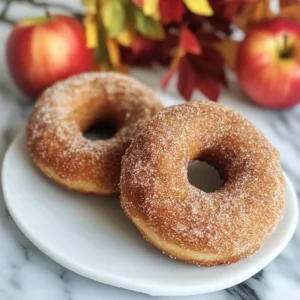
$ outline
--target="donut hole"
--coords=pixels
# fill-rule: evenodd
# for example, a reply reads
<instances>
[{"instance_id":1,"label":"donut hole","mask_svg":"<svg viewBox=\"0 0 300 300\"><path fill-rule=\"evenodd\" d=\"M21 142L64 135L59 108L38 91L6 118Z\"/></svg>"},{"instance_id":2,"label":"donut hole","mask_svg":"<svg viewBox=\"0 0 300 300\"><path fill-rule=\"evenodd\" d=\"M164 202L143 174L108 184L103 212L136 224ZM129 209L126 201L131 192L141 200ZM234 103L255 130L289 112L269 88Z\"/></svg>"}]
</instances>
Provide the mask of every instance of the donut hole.
<instances>
[{"instance_id":1,"label":"donut hole","mask_svg":"<svg viewBox=\"0 0 300 300\"><path fill-rule=\"evenodd\" d=\"M116 133L118 129L112 122L99 122L97 123L92 125L86 130L85 130L83 134L86 139L93 140L107 140L113 138Z\"/></svg>"},{"instance_id":2,"label":"donut hole","mask_svg":"<svg viewBox=\"0 0 300 300\"><path fill-rule=\"evenodd\" d=\"M218 169L204 160L195 160L190 162L188 166L188 177L189 183L202 191L209 193L213 192L221 188L224 184L223 176L221 174Z\"/></svg>"}]
</instances>

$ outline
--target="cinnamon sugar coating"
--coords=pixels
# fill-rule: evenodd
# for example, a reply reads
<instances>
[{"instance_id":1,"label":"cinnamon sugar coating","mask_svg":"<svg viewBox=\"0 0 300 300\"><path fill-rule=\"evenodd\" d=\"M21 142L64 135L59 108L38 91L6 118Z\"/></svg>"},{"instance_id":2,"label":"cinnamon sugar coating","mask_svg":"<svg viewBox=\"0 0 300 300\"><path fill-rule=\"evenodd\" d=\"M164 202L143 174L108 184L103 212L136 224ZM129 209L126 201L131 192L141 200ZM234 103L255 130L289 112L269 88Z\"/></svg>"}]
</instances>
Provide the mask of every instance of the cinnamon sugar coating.
<instances>
[{"instance_id":1,"label":"cinnamon sugar coating","mask_svg":"<svg viewBox=\"0 0 300 300\"><path fill-rule=\"evenodd\" d=\"M148 241L171 256L188 262L206 266L232 263L257 251L275 229L283 213L285 194L285 181L281 170L279 154L262 133L249 121L233 110L209 101L199 101L167 108L158 113L137 135L123 157L120 186L122 207ZM203 159L217 167L224 178L225 183L223 187L211 193L206 193L189 184L187 173L188 163L196 159Z\"/></svg>"},{"instance_id":2,"label":"cinnamon sugar coating","mask_svg":"<svg viewBox=\"0 0 300 300\"><path fill-rule=\"evenodd\" d=\"M90 193L104 195L118 194L119 190L118 186L120 174L121 158L136 132L144 122L157 113L163 106L152 90L141 83L127 76L116 73L104 73L92 72L74 76L64 81L59 82L48 89L41 95L37 102L28 124L27 133L27 145L30 153L37 166L50 178L69 189L84 193ZM99 121L110 121L118 128L116 133L111 139L91 141L85 138L82 133Z\"/></svg>"}]
</instances>

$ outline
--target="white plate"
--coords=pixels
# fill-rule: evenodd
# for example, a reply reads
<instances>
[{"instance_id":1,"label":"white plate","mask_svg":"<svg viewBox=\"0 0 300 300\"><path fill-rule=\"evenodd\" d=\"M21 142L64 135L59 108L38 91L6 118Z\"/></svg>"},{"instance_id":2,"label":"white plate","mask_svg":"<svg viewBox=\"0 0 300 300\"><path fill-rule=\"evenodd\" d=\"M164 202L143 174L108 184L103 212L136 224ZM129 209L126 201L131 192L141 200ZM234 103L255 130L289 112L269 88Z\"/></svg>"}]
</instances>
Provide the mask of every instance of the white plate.
<instances>
[{"instance_id":1,"label":"white plate","mask_svg":"<svg viewBox=\"0 0 300 300\"><path fill-rule=\"evenodd\" d=\"M49 180L36 168L26 150L24 138L24 132L17 137L8 150L3 163L3 189L8 209L17 224L24 233L34 244L51 258L72 271L100 282L153 295L187 295L211 292L229 287L244 281L259 271L274 259L284 248L292 237L297 223L298 211L296 196L291 183L287 180L286 204L283 218L276 231L259 251L252 256L237 263L227 266L205 268L187 264L171 259L146 242L134 226L127 218L122 211L118 198L105 198L84 196L67 191Z\"/></svg>"}]
</instances>

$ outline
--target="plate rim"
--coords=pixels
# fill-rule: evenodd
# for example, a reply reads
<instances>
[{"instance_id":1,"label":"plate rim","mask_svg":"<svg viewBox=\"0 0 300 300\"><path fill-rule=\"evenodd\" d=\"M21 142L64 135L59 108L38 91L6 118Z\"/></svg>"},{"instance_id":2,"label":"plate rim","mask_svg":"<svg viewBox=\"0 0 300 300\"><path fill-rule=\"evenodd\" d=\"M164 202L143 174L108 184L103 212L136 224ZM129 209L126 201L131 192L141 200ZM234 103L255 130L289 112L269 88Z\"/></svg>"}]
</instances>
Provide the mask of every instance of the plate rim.
<instances>
[{"instance_id":1,"label":"plate rim","mask_svg":"<svg viewBox=\"0 0 300 300\"><path fill-rule=\"evenodd\" d=\"M254 275L265 267L279 255L286 247L294 235L298 221L299 209L296 192L288 176L283 171L286 182L286 189L290 191L291 195L290 201L294 208L294 212L293 219L290 223L290 229L286 235L282 239L281 243L277 245L276 251L272 251L268 257L264 259L264 265L262 268L260 263L257 267L254 263L254 267L248 268L238 280L232 278L231 280L227 279L224 284L222 282L217 285L208 286L205 290L202 286L200 290L197 286L189 286L188 290L180 289L173 289L172 292L161 285L156 287L150 286L141 282L133 282L121 276L101 273L98 272L70 259L61 252L52 249L47 244L40 240L32 233L30 228L22 223L15 212L11 202L9 201L8 192L4 183L6 177L5 173L7 162L7 158L13 147L25 137L25 130L22 130L14 139L8 147L4 156L1 173L1 180L4 199L8 210L12 218L18 227L27 238L41 251L54 261L64 267L77 274L101 283L138 292L145 293L154 296L186 296L213 292L225 289L238 284L246 280Z\"/></svg>"}]
</instances>

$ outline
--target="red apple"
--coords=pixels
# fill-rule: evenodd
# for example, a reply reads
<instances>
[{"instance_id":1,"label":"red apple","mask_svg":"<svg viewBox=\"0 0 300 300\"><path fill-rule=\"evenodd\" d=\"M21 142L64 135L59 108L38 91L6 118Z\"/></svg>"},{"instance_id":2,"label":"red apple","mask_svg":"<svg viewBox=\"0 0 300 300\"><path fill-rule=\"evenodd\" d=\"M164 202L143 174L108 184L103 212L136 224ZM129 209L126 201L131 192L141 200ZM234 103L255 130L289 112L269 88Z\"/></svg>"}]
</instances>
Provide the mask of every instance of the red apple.
<instances>
[{"instance_id":1,"label":"red apple","mask_svg":"<svg viewBox=\"0 0 300 300\"><path fill-rule=\"evenodd\" d=\"M32 97L37 97L43 90L59 80L66 78L71 75L88 71L92 68L92 52L86 47L85 35L81 26L73 17L58 15L47 17L41 17L24 20L15 26L8 39L6 52L9 69L16 83L22 91Z\"/></svg>"},{"instance_id":2,"label":"red apple","mask_svg":"<svg viewBox=\"0 0 300 300\"><path fill-rule=\"evenodd\" d=\"M288 108L293 106L300 102L300 24L290 20L277 18L272 20L264 21L252 29L241 44L238 50L236 64L236 71L241 85L245 92L253 101L262 106L277 109Z\"/></svg>"}]
</instances>

